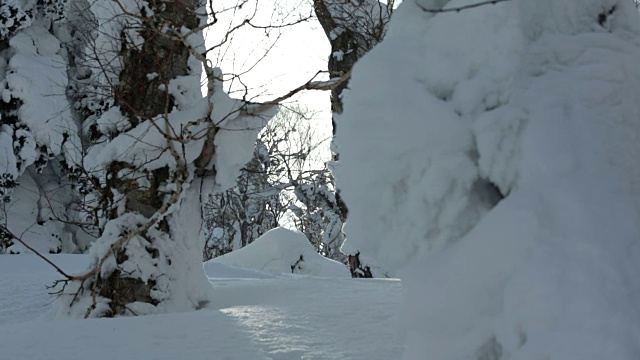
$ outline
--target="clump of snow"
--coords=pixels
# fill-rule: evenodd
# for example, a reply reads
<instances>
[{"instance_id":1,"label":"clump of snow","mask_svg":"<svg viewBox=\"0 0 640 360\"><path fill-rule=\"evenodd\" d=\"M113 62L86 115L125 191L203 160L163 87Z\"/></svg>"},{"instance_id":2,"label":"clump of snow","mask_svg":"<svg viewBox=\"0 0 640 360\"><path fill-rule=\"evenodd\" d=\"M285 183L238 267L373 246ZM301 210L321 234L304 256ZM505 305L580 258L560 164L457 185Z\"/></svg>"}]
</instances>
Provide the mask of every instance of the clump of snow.
<instances>
[{"instance_id":1,"label":"clump of snow","mask_svg":"<svg viewBox=\"0 0 640 360\"><path fill-rule=\"evenodd\" d=\"M2 88L2 100L7 103L12 99L18 100L22 103L18 110L19 124L25 126L24 133L15 135L33 139L28 146L20 146L21 151L18 155L23 169L34 162L37 157L37 152L44 152L43 156L49 158L62 153L70 167L79 164L81 147L77 132L77 126L72 119L69 109L69 103L65 95L67 80L65 61L57 53L60 49L60 42L44 28L39 25L33 25L15 35L9 42L14 55L9 59L4 80L0 79L0 88ZM6 154L2 157L16 155ZM9 168L6 172L11 173Z\"/></svg>"},{"instance_id":2,"label":"clump of snow","mask_svg":"<svg viewBox=\"0 0 640 360\"><path fill-rule=\"evenodd\" d=\"M402 275L406 291L405 315L406 359L423 359L426 354L435 359L640 359L640 312L636 309L640 299L640 227L640 141L640 67L640 17L630 0L513 1L456 12L433 14L419 8L457 7L472 4L473 0L435 1L403 2L394 15L386 39L355 66L337 136L342 162L336 178L349 208L348 245Z\"/></svg>"},{"instance_id":3,"label":"clump of snow","mask_svg":"<svg viewBox=\"0 0 640 360\"><path fill-rule=\"evenodd\" d=\"M98 127L99 131L104 134L120 133L125 131L129 125L128 119L122 114L120 107L116 106L110 108L98 117L95 122ZM94 122L90 121L85 121L83 124L85 136L89 136L89 130L90 126L94 124Z\"/></svg>"},{"instance_id":4,"label":"clump of snow","mask_svg":"<svg viewBox=\"0 0 640 360\"><path fill-rule=\"evenodd\" d=\"M69 238L70 234L64 231L62 223L52 221L42 214L42 207L40 202L45 200L41 198L42 194L38 184L30 174L26 173L19 178L20 186L15 189L9 203L1 204L3 212L2 226L6 226L10 231L31 247L42 254L53 253L60 253L63 249L63 245L67 245L66 250L72 250ZM26 247L14 240L12 245L4 251L9 254L18 254L31 252Z\"/></svg>"},{"instance_id":5,"label":"clump of snow","mask_svg":"<svg viewBox=\"0 0 640 360\"><path fill-rule=\"evenodd\" d=\"M147 170L153 170L167 166L176 167L176 160L169 148L168 143L171 142L180 158L192 163L199 156L205 141L206 137L199 136L189 140L184 140L184 147L180 140L188 139L189 133L200 135L205 134L206 123L196 121L206 117L207 107L206 100L202 100L183 110L175 108L166 116L160 115L151 120L145 120L132 129L122 133L103 146L95 146L91 148L84 160L85 167L94 171L98 171L114 160L127 161ZM103 114L101 119L106 116L107 120L98 120L98 124L106 128L110 123L116 126L120 120L118 116L119 108L113 108Z\"/></svg>"},{"instance_id":6,"label":"clump of snow","mask_svg":"<svg viewBox=\"0 0 640 360\"><path fill-rule=\"evenodd\" d=\"M32 9L24 9L22 1L16 0L4 0L0 6L0 39L7 38L15 32L21 29L29 26L32 22Z\"/></svg>"},{"instance_id":7,"label":"clump of snow","mask_svg":"<svg viewBox=\"0 0 640 360\"><path fill-rule=\"evenodd\" d=\"M264 127L270 118L276 114L278 107L274 106L258 115L250 115L245 111L248 104L238 99L231 98L223 89L222 72L218 67L214 69L216 78L213 84L214 92L209 100L212 107L210 119L218 128L214 142L216 150L212 161L217 171L216 177L217 191L223 191L234 186L239 172L252 157L256 139L258 134Z\"/></svg>"},{"instance_id":8,"label":"clump of snow","mask_svg":"<svg viewBox=\"0 0 640 360\"><path fill-rule=\"evenodd\" d=\"M252 243L242 248L211 260L204 265L206 269L212 263L218 263L252 269L270 273L289 273L302 274L325 277L350 277L350 273L344 264L325 258L317 253L307 238L300 232L279 227L271 230L266 233Z\"/></svg>"},{"instance_id":9,"label":"clump of snow","mask_svg":"<svg viewBox=\"0 0 640 360\"><path fill-rule=\"evenodd\" d=\"M95 173L100 173L105 166L115 160L129 162L147 170L152 170L168 166L172 168L176 166L176 158L171 152L167 144L171 141L179 159L191 163L199 157L207 139L206 133L211 125L207 118L214 123L217 128L214 139L215 151L210 166L216 166L216 191L226 190L234 185L240 169L251 159L257 135L277 110L277 106L258 115L250 115L242 110L246 104L242 100L232 98L224 92L222 81L216 80L214 95L209 99L201 98L198 71L194 70L193 75L183 76L171 80L168 91L176 98L176 106L166 115L158 115L154 119L143 121L134 128L123 132L105 144L93 145L84 159L84 167ZM107 133L126 129L127 122L118 106L111 108L84 128L86 134L94 123L98 125L98 129Z\"/></svg>"}]
</instances>

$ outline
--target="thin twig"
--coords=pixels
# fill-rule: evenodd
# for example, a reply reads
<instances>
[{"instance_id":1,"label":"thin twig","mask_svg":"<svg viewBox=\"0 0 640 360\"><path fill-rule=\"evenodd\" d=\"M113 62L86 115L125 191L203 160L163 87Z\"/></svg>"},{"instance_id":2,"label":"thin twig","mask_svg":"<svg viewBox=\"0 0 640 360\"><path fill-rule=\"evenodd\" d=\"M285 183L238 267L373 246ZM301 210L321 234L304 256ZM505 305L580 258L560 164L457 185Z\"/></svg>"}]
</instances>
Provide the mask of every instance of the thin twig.
<instances>
[{"instance_id":1,"label":"thin twig","mask_svg":"<svg viewBox=\"0 0 640 360\"><path fill-rule=\"evenodd\" d=\"M286 94L267 102L256 104L253 105L256 107L248 107L245 112L249 115L255 115L264 112L297 94L298 93L304 90L331 90L350 79L351 75L351 69L339 78L335 78L328 81L319 82L315 80L318 75L324 71L319 71L308 81L302 85L292 90Z\"/></svg>"},{"instance_id":2,"label":"thin twig","mask_svg":"<svg viewBox=\"0 0 640 360\"><path fill-rule=\"evenodd\" d=\"M13 239L19 242L29 250L52 266L56 271L65 277L69 279L73 279L74 277L70 275L65 272L59 267L54 263L28 244L18 237L5 227L1 225L0 231L8 235Z\"/></svg>"},{"instance_id":3,"label":"thin twig","mask_svg":"<svg viewBox=\"0 0 640 360\"><path fill-rule=\"evenodd\" d=\"M450 8L440 9L432 9L426 8L421 5L416 1L416 4L422 11L430 13L438 13L455 12L459 12L465 10L479 7L487 5L493 5L504 2L510 1L512 0L488 0L463 6Z\"/></svg>"}]
</instances>

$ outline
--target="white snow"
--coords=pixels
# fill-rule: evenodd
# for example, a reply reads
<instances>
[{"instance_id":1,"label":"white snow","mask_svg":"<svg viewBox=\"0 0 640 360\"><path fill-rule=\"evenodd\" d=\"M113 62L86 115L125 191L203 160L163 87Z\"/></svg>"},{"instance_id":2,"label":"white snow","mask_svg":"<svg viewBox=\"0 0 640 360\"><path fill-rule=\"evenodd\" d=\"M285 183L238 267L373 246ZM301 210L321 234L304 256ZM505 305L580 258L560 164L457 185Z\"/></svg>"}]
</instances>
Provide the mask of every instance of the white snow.
<instances>
[{"instance_id":1,"label":"white snow","mask_svg":"<svg viewBox=\"0 0 640 360\"><path fill-rule=\"evenodd\" d=\"M3 99L18 98L24 103L18 109L20 122L30 128L23 135L32 140L28 146L24 147L19 155L23 162L22 170L33 163L37 156L34 148L40 146L46 146L47 151L54 155L63 154L69 166L80 164L80 141L77 135L77 126L72 119L69 109L69 102L65 95L67 83L67 76L65 62L61 56L56 53L60 50L60 42L40 25L33 25L21 31L9 41L11 48L15 53L9 60L4 81L2 93ZM15 155L5 153L2 157ZM12 173L11 169L6 170L1 171Z\"/></svg>"},{"instance_id":2,"label":"white snow","mask_svg":"<svg viewBox=\"0 0 640 360\"><path fill-rule=\"evenodd\" d=\"M194 134L202 135L206 127L204 123L189 126L190 123L206 117L206 100L203 99L183 111L175 109L168 114L167 118L161 115L149 120L144 121L134 128L121 134L103 146L96 146L91 148L84 161L86 167L95 171L115 160L126 161L143 167L148 170L154 170L168 165L172 167L176 167L176 159L171 153L167 144L170 138L177 153L187 161L192 163L199 155L205 140L200 135L197 139L186 141L184 147L177 139L185 137L187 128ZM99 119L98 123L104 128L110 124L115 127L122 120L118 108L114 107L102 115L106 120ZM139 140L144 138L144 142Z\"/></svg>"},{"instance_id":3,"label":"white snow","mask_svg":"<svg viewBox=\"0 0 640 360\"><path fill-rule=\"evenodd\" d=\"M230 97L224 90L222 79L222 71L218 68L214 68L216 78L213 85L214 89L213 96L209 99L212 109L210 116L211 121L219 127L214 141L216 150L212 160L217 172L216 177L217 191L223 191L234 186L240 170L251 159L255 146L255 142L259 132L265 127L269 119L275 115L278 110L278 105L256 115L251 115L244 111L248 104L240 100Z\"/></svg>"},{"instance_id":4,"label":"white snow","mask_svg":"<svg viewBox=\"0 0 640 360\"><path fill-rule=\"evenodd\" d=\"M56 253L62 251L62 246L61 239L56 237L65 234L62 224L51 221L39 220L43 218L50 220L46 217L41 216L39 203L41 195L40 190L33 177L30 174L26 173L19 178L20 186L13 191L12 197L10 202L4 206L4 213L3 226L7 226L8 229L26 243L37 251L46 254L52 252ZM6 253L13 254L31 252L19 242L14 241L12 245L7 248ZM58 205L54 199L54 206ZM55 195L51 194L52 199Z\"/></svg>"},{"instance_id":5,"label":"white snow","mask_svg":"<svg viewBox=\"0 0 640 360\"><path fill-rule=\"evenodd\" d=\"M36 319L43 319L47 311L51 309L53 298L45 287L52 284L54 280L61 279L61 275L55 272L52 267L43 260L31 254L22 254L20 255L0 255L0 271L3 275L0 279L0 325L10 329L12 324L25 322ZM72 273L84 270L88 264L88 256L58 254L60 255L45 254L47 258L54 262L66 272ZM7 356L7 352L3 351L0 356Z\"/></svg>"},{"instance_id":6,"label":"white snow","mask_svg":"<svg viewBox=\"0 0 640 360\"><path fill-rule=\"evenodd\" d=\"M319 255L309 241L301 232L280 227L267 232L250 244L244 247L208 261L205 267L218 263L228 265L254 269L264 272L277 274L290 273L327 277L350 277L350 273L345 265Z\"/></svg>"},{"instance_id":7,"label":"white snow","mask_svg":"<svg viewBox=\"0 0 640 360\"><path fill-rule=\"evenodd\" d=\"M386 39L355 66L343 115L337 120L341 162L336 179L349 208L346 248L371 256L393 273L402 273L405 290L404 331L407 335L405 360L438 359L640 359L640 246L640 162L640 66L640 19L630 0L518 0L457 12L429 14L418 8L456 7L471 4L476 0L403 2L395 13Z\"/></svg>"},{"instance_id":8,"label":"white snow","mask_svg":"<svg viewBox=\"0 0 640 360\"><path fill-rule=\"evenodd\" d=\"M399 358L401 349L398 339L396 310L400 305L401 283L396 280L363 280L276 275L232 267L218 263L210 263L205 266L216 296L206 309L189 313L108 319L51 321L51 298L43 287L59 277L41 260L32 255L0 256L0 287L0 335L2 346L1 359L46 359L85 360L88 352L94 360L123 359L168 359L291 360L304 359L327 360L386 360ZM88 258L82 255L55 255L49 257L65 270L73 272L85 268Z\"/></svg>"}]
</instances>

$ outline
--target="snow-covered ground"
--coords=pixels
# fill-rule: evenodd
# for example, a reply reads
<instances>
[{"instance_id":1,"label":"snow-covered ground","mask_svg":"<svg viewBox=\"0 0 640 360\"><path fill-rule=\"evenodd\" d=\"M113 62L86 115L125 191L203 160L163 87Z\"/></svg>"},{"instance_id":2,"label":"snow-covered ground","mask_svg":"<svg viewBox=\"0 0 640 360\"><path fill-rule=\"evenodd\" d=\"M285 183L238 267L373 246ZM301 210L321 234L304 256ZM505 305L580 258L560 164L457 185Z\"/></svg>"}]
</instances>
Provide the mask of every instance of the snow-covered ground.
<instances>
[{"instance_id":1,"label":"snow-covered ground","mask_svg":"<svg viewBox=\"0 0 640 360\"><path fill-rule=\"evenodd\" d=\"M188 313L112 319L68 320L52 320L52 298L44 287L59 277L41 260L32 255L0 256L0 347L0 360L51 359L109 359L229 359L248 360L271 359L342 359L385 360L401 358L401 342L397 333L397 314L401 301L401 283L396 280L360 280L348 278L324 278L292 274L273 274L209 261L205 267L216 294L215 299L206 309ZM81 255L56 255L51 258L66 271L78 271L87 265L88 258Z\"/></svg>"}]
</instances>

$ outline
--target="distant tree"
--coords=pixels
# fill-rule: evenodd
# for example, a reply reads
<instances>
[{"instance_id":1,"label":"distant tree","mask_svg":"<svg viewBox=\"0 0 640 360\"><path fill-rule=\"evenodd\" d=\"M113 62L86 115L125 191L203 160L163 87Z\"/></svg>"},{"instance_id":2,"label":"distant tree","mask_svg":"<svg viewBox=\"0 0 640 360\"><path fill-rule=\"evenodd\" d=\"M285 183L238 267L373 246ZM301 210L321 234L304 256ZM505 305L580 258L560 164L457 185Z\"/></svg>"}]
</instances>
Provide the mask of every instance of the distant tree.
<instances>
[{"instance_id":1,"label":"distant tree","mask_svg":"<svg viewBox=\"0 0 640 360\"><path fill-rule=\"evenodd\" d=\"M203 258L208 259L245 246L270 229L286 223L304 233L320 254L341 261L346 260L339 250L344 238L340 216L336 212L335 188L332 176L325 163L318 157L318 150L327 141L318 137L309 122L313 115L306 109L299 107L283 108L261 133L252 160L243 168L235 186L223 193L213 194L205 205L208 233Z\"/></svg>"},{"instance_id":2,"label":"distant tree","mask_svg":"<svg viewBox=\"0 0 640 360\"><path fill-rule=\"evenodd\" d=\"M274 188L269 179L268 171L269 163L268 150L265 144L258 139L253 157L241 171L235 186L223 192L209 195L208 201L204 205L205 217L207 232L203 258L207 260L245 246L252 242L267 231L278 226L279 221L287 210L280 199L280 189Z\"/></svg>"},{"instance_id":3,"label":"distant tree","mask_svg":"<svg viewBox=\"0 0 640 360\"><path fill-rule=\"evenodd\" d=\"M334 178L326 166L317 171L302 182L297 183L293 190L296 200L290 207L294 215L292 219L296 229L300 230L310 241L321 255L345 263L347 258L340 250L345 238L342 228L343 224L337 205Z\"/></svg>"}]
</instances>

